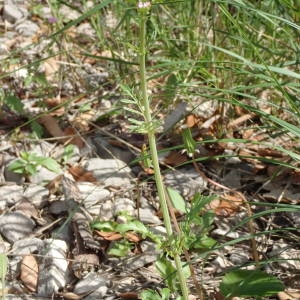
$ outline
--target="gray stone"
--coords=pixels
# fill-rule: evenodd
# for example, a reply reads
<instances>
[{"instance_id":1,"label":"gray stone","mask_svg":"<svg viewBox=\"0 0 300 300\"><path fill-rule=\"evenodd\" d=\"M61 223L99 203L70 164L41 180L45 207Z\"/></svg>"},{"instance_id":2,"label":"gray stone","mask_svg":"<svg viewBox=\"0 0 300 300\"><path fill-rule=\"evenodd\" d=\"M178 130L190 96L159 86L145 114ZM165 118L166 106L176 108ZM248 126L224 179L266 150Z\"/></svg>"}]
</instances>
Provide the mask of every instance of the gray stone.
<instances>
[{"instance_id":1,"label":"gray stone","mask_svg":"<svg viewBox=\"0 0 300 300\"><path fill-rule=\"evenodd\" d=\"M125 212L132 216L136 215L135 214L135 203L133 200L126 198L119 198L115 200L114 207L114 214L115 216L122 212Z\"/></svg>"},{"instance_id":2,"label":"gray stone","mask_svg":"<svg viewBox=\"0 0 300 300\"><path fill-rule=\"evenodd\" d=\"M241 251L235 251L230 254L229 260L235 265L242 265L249 261L249 256L246 251L242 250L244 249L238 249Z\"/></svg>"},{"instance_id":3,"label":"gray stone","mask_svg":"<svg viewBox=\"0 0 300 300\"><path fill-rule=\"evenodd\" d=\"M86 208L94 207L93 206L106 200L110 195L111 194L109 190L105 189L94 184L89 182L78 182L77 185L78 188L81 193L81 197L85 207Z\"/></svg>"},{"instance_id":4,"label":"gray stone","mask_svg":"<svg viewBox=\"0 0 300 300\"><path fill-rule=\"evenodd\" d=\"M118 159L122 161L126 164L130 163L134 160L136 156L128 149L126 149L112 145L107 141L107 137L101 136L102 135L98 135L92 138L92 144L96 149L96 151L100 158L105 159Z\"/></svg>"},{"instance_id":5,"label":"gray stone","mask_svg":"<svg viewBox=\"0 0 300 300\"><path fill-rule=\"evenodd\" d=\"M93 207L93 211L97 214L100 219L104 221L108 221L112 219L114 216L114 214L113 209L114 205L112 200L108 200L98 206L94 208ZM90 212L90 208L88 211L92 214L92 212Z\"/></svg>"},{"instance_id":6,"label":"gray stone","mask_svg":"<svg viewBox=\"0 0 300 300\"><path fill-rule=\"evenodd\" d=\"M98 291L98 295L101 291L102 295L97 296L99 297L103 296L102 297L106 294L107 290L107 286L109 283L107 279L94 272L90 272L88 275L77 283L74 288L74 293L79 295L84 294L95 291ZM92 299L94 298L90 298L88 299Z\"/></svg>"},{"instance_id":7,"label":"gray stone","mask_svg":"<svg viewBox=\"0 0 300 300\"><path fill-rule=\"evenodd\" d=\"M293 212L287 212L287 215L291 217L291 218L295 224L295 227L300 227L300 211L295 211Z\"/></svg>"},{"instance_id":8,"label":"gray stone","mask_svg":"<svg viewBox=\"0 0 300 300\"><path fill-rule=\"evenodd\" d=\"M27 188L24 193L24 195L36 208L40 208L44 207L47 203L48 201L49 193L48 189L45 188L39 185L31 184L27 187Z\"/></svg>"},{"instance_id":9,"label":"gray stone","mask_svg":"<svg viewBox=\"0 0 300 300\"><path fill-rule=\"evenodd\" d=\"M62 5L59 10L60 15L62 16L65 22L68 22L78 18L82 15L77 11L65 5Z\"/></svg>"},{"instance_id":10,"label":"gray stone","mask_svg":"<svg viewBox=\"0 0 300 300\"><path fill-rule=\"evenodd\" d=\"M163 131L165 132L169 130L177 123L181 120L182 120L185 115L187 112L187 103L183 102L180 102L171 113L167 115L164 121L163 127Z\"/></svg>"},{"instance_id":11,"label":"gray stone","mask_svg":"<svg viewBox=\"0 0 300 300\"><path fill-rule=\"evenodd\" d=\"M132 272L137 270L147 265L156 261L157 259L157 254L156 252L150 253L151 252L147 252L128 258L126 258L123 265L124 271L128 272Z\"/></svg>"},{"instance_id":12,"label":"gray stone","mask_svg":"<svg viewBox=\"0 0 300 300\"><path fill-rule=\"evenodd\" d=\"M25 19L27 17L28 13L26 10L13 4L11 1L8 1L8 3L4 5L3 12L3 19L12 24L13 24L20 21Z\"/></svg>"},{"instance_id":13,"label":"gray stone","mask_svg":"<svg viewBox=\"0 0 300 300\"><path fill-rule=\"evenodd\" d=\"M51 202L49 209L50 213L51 213L55 215L62 214L60 213L67 212L69 208L69 207L68 203L65 201L58 201L60 200Z\"/></svg>"},{"instance_id":14,"label":"gray stone","mask_svg":"<svg viewBox=\"0 0 300 300\"><path fill-rule=\"evenodd\" d=\"M151 227L149 228L151 232L157 235L159 235L166 236L167 232L166 234L166 228L163 226L162 226L158 225L160 226Z\"/></svg>"},{"instance_id":15,"label":"gray stone","mask_svg":"<svg viewBox=\"0 0 300 300\"><path fill-rule=\"evenodd\" d=\"M35 223L30 218L19 212L11 212L6 214L0 218L0 231L3 236L10 242L12 242L12 243L25 237L32 233L33 228L35 227Z\"/></svg>"},{"instance_id":16,"label":"gray stone","mask_svg":"<svg viewBox=\"0 0 300 300\"><path fill-rule=\"evenodd\" d=\"M19 202L23 199L23 187L15 184L5 184L7 185L0 186L0 210L4 210L14 205Z\"/></svg>"},{"instance_id":17,"label":"gray stone","mask_svg":"<svg viewBox=\"0 0 300 300\"><path fill-rule=\"evenodd\" d=\"M159 252L157 245L153 242L151 242L146 240L141 242L141 248L143 252L154 253L158 254L162 251L160 250Z\"/></svg>"},{"instance_id":18,"label":"gray stone","mask_svg":"<svg viewBox=\"0 0 300 300\"><path fill-rule=\"evenodd\" d=\"M108 291L108 287L106 286L100 286L99 288L87 296L83 298L86 300L94 300L103 299L103 298L107 293Z\"/></svg>"},{"instance_id":19,"label":"gray stone","mask_svg":"<svg viewBox=\"0 0 300 300\"><path fill-rule=\"evenodd\" d=\"M29 37L35 35L39 30L40 29L38 25L29 20L25 20L25 21L17 25L16 26L15 28L17 32L25 37Z\"/></svg>"},{"instance_id":20,"label":"gray stone","mask_svg":"<svg viewBox=\"0 0 300 300\"><path fill-rule=\"evenodd\" d=\"M207 188L207 181L202 178L198 172L190 168L183 168L185 169L175 170L169 171L169 172L165 174L164 179L165 185L173 188L177 190L184 197L185 197L189 198L194 196L196 192L200 192Z\"/></svg>"},{"instance_id":21,"label":"gray stone","mask_svg":"<svg viewBox=\"0 0 300 300\"><path fill-rule=\"evenodd\" d=\"M87 171L91 171L98 180L106 186L112 186L117 187L126 186L130 186L130 168L126 166L126 165L123 161L116 159L111 159L92 158L88 162L86 167Z\"/></svg>"},{"instance_id":22,"label":"gray stone","mask_svg":"<svg viewBox=\"0 0 300 300\"><path fill-rule=\"evenodd\" d=\"M14 182L18 184L22 184L23 183L25 179L23 174L19 174L14 172L10 170L9 169L7 165L4 170L4 175L6 182Z\"/></svg>"},{"instance_id":23,"label":"gray stone","mask_svg":"<svg viewBox=\"0 0 300 300\"><path fill-rule=\"evenodd\" d=\"M64 241L55 239L49 239L45 240L44 249L43 253L40 253L44 256L39 267L38 296L50 297L55 293L61 288L65 286L67 281L69 277L68 268L68 262L66 258L67 245Z\"/></svg>"},{"instance_id":24,"label":"gray stone","mask_svg":"<svg viewBox=\"0 0 300 300\"><path fill-rule=\"evenodd\" d=\"M148 224L160 224L161 222L161 220L157 217L152 209L148 208L142 208L140 209L139 210L139 217L141 222Z\"/></svg>"},{"instance_id":25,"label":"gray stone","mask_svg":"<svg viewBox=\"0 0 300 300\"><path fill-rule=\"evenodd\" d=\"M41 167L36 174L32 175L30 178L31 182L36 184L39 185L44 185L51 181L52 180L56 177L58 176L58 174L54 172L50 171L47 169L43 167Z\"/></svg>"},{"instance_id":26,"label":"gray stone","mask_svg":"<svg viewBox=\"0 0 300 300\"><path fill-rule=\"evenodd\" d=\"M86 81L86 85L91 88L94 88L98 86L102 83L103 84L108 79L109 75L107 72L98 72L100 73L91 74L87 74L84 79Z\"/></svg>"}]
</instances>

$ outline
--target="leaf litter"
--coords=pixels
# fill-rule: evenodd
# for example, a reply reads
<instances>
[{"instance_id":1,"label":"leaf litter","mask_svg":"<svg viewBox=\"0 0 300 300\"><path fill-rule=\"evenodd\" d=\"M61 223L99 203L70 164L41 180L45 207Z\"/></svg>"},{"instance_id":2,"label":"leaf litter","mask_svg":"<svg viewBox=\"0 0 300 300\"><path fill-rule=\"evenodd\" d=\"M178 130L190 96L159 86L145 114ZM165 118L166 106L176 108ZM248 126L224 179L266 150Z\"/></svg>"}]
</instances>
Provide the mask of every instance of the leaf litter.
<instances>
[{"instance_id":1,"label":"leaf litter","mask_svg":"<svg viewBox=\"0 0 300 300\"><path fill-rule=\"evenodd\" d=\"M39 70L49 83L60 84L62 94L52 98L46 93L31 103L30 98L34 98L36 86L33 80L25 85L21 80L29 75L27 68L21 68L22 62L10 65L6 72L15 71L18 97L10 97L11 106L1 104L0 120L2 137L1 148L9 140L9 149L3 150L16 159L21 151L32 152L34 143L49 144L53 148L73 144L80 154L76 162L64 164L62 172L52 177L42 174L42 166L36 169L37 177L44 178L46 182L38 182L38 186L44 185L43 191L34 190L33 176L29 176L26 181L11 185L5 172L8 162L2 162L1 175L1 234L7 242L8 249L14 249L15 260L8 255L8 263L13 270L4 271L13 283L8 289L17 300L17 293L26 295L35 294L49 298L54 295L72 299L101 299L107 297L137 298L137 293L152 282L146 282L150 272L155 279L158 275L152 268L158 254L150 241L137 232L99 231L91 229L90 222L102 215L108 221L127 222L128 216L119 216L120 212L127 210L133 218L138 218L140 209L147 209L148 221L159 216L151 169L141 163L130 167L114 156L117 151L132 153L125 143L142 150L143 138L128 133L127 121L120 115L112 113L109 108L104 112L102 121L98 123L96 113L100 105L94 98L109 96L109 107L113 106L121 98L114 95L118 87L112 85L107 61L98 66L98 61L75 52L79 67L86 64L79 75L73 70L79 81L57 81L57 74L71 71L72 63L61 61L61 57L46 57ZM287 141L279 137L270 139L270 133L254 127L262 121L254 112L236 108L236 118L228 122L225 135L219 135L223 120L219 110L212 102L200 105L195 101L197 109L193 110L184 102L180 102L172 111L163 113L164 123L159 146L167 154L160 160L165 173L165 184L177 190L189 202L196 192L217 194L217 198L204 208L217 214L211 234L222 242L226 242L233 238L243 238L248 232L248 228L237 228L239 223L250 215L245 210L244 197L251 199L253 212L261 212L254 204L260 202L280 204L299 204L299 164L294 164L295 170L285 167L292 157L288 150L295 146L293 139ZM228 267L236 266L236 256L225 257L234 252L247 252L245 263L250 261L253 254L248 244L224 247L224 253L216 251L210 259L211 266L204 269L204 276L208 291L217 292L212 277L216 277ZM292 238L281 235L271 241L272 254L289 260L290 264L275 262L270 265L287 283L296 274L289 271L298 266L292 259L299 257L299 250ZM198 150L194 158L199 164L201 172L193 167L190 157L180 150L167 150L182 142L181 131L183 126L190 128ZM282 213L286 218L263 219L255 224L256 228L279 228L284 225L294 226L296 218L287 212ZM114 137L97 134L104 149L109 143L108 158L97 157L97 148L92 138L95 133L94 122L110 132ZM23 124L35 117L37 122L43 129L46 141L31 140L29 126ZM129 246L127 257L121 259L109 255L109 250L119 239ZM20 35L12 41L6 40L5 47L10 50L17 50L32 41ZM35 109L40 101L48 108L40 116ZM100 82L106 87L96 92L87 90ZM147 179L148 190L138 187L142 177ZM78 38L78 32L71 30L66 33L71 40ZM48 27L41 26L41 33L33 33L32 40L37 39ZM68 101L79 92L90 96L80 96L78 101ZM37 55L40 51L34 48L23 56ZM176 89L176 82L170 77L166 82ZM290 299L287 292L277 296L281 299ZM153 221L153 232L161 230ZM299 290L299 281L296 277L294 288ZM99 53L93 48L94 55L105 55L104 51ZM165 91L164 97L175 97ZM266 106L263 110L270 114L270 108ZM49 151L46 156L51 158L53 151ZM167 166L177 167L169 172ZM287 248L292 256L281 250ZM156 287L162 287L161 283L157 280ZM147 206L140 200L146 198ZM278 151L281 146L287 151ZM79 108L87 103L86 109ZM231 143L235 139L241 143ZM133 156L138 159L138 152ZM267 144L256 144L262 141ZM27 32L35 32L33 28ZM96 191L92 198L92 190Z\"/></svg>"}]
</instances>

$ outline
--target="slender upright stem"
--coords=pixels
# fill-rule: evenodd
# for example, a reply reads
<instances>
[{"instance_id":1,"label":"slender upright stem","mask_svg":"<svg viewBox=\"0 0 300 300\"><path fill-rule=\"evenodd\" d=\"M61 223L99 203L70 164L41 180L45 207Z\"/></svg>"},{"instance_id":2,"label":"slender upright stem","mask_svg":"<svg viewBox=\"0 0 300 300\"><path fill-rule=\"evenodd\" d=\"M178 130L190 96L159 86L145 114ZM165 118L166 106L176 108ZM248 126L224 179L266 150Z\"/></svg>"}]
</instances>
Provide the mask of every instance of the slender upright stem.
<instances>
[{"instance_id":1,"label":"slender upright stem","mask_svg":"<svg viewBox=\"0 0 300 300\"><path fill-rule=\"evenodd\" d=\"M147 90L146 67L146 26L147 18L146 14L141 13L140 22L140 51L139 55L140 77L141 98L142 106L144 110L144 116L146 124L148 124L148 137L150 152L152 159L153 166L156 185L158 193L160 204L163 216L165 226L169 239L173 233L171 221L167 203L166 195L160 170L157 148L156 146L155 129L152 125L152 119L149 100ZM174 259L176 266L177 272L183 297L184 300L188 300L188 292L187 283L184 275L180 257L177 253L174 255Z\"/></svg>"}]
</instances>

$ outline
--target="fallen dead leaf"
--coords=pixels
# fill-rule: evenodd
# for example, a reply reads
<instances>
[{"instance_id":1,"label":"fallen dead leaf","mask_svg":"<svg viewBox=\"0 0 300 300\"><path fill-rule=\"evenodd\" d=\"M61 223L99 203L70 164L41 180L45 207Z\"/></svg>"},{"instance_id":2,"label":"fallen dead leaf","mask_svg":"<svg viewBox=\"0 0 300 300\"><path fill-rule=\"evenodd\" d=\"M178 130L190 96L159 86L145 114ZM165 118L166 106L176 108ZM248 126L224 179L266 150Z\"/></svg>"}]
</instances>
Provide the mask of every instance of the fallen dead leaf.
<instances>
[{"instance_id":1,"label":"fallen dead leaf","mask_svg":"<svg viewBox=\"0 0 300 300\"><path fill-rule=\"evenodd\" d=\"M281 158L283 157L283 153L279 151L272 149L264 148L266 149L259 148L257 151L257 153L261 156L268 157Z\"/></svg>"},{"instance_id":2,"label":"fallen dead leaf","mask_svg":"<svg viewBox=\"0 0 300 300\"><path fill-rule=\"evenodd\" d=\"M61 137L65 136L65 134L63 130L60 127L56 119L53 117L49 115L44 115L40 117L39 116L38 122L43 125L47 130L51 136L56 137ZM64 140L59 140L62 142L65 140L63 139Z\"/></svg>"},{"instance_id":3,"label":"fallen dead leaf","mask_svg":"<svg viewBox=\"0 0 300 300\"><path fill-rule=\"evenodd\" d=\"M254 114L250 113L249 114L245 114L234 120L229 123L228 126L229 128L233 128L237 127L241 124L254 117Z\"/></svg>"},{"instance_id":4,"label":"fallen dead leaf","mask_svg":"<svg viewBox=\"0 0 300 300\"><path fill-rule=\"evenodd\" d=\"M137 234L136 234L132 232L128 232L125 234L125 238L132 242L137 243L142 240L141 239Z\"/></svg>"},{"instance_id":5,"label":"fallen dead leaf","mask_svg":"<svg viewBox=\"0 0 300 300\"><path fill-rule=\"evenodd\" d=\"M50 57L50 58L43 62L42 66L43 68L43 70L48 81L50 81L54 79L55 75L58 71L60 66L56 59L54 57Z\"/></svg>"},{"instance_id":6,"label":"fallen dead leaf","mask_svg":"<svg viewBox=\"0 0 300 300\"><path fill-rule=\"evenodd\" d=\"M103 238L108 241L114 241L119 240L125 237L127 239L132 242L136 243L142 240L141 239L137 234L136 234L132 232L126 232L124 236L117 232L105 232L96 230L95 233L102 237Z\"/></svg>"},{"instance_id":7,"label":"fallen dead leaf","mask_svg":"<svg viewBox=\"0 0 300 300\"><path fill-rule=\"evenodd\" d=\"M59 175L57 176L46 185L46 187L49 191L49 194L56 194L59 190L61 183L63 175Z\"/></svg>"},{"instance_id":8,"label":"fallen dead leaf","mask_svg":"<svg viewBox=\"0 0 300 300\"><path fill-rule=\"evenodd\" d=\"M251 137L252 137L254 133L254 129L247 129L243 131L242 134L242 138L245 139L251 139Z\"/></svg>"},{"instance_id":9,"label":"fallen dead leaf","mask_svg":"<svg viewBox=\"0 0 300 300\"><path fill-rule=\"evenodd\" d=\"M242 205L244 200L242 198L238 193L234 194L226 194L218 199L213 200L209 205L208 208L213 210L216 214L217 215L227 217L231 216L237 213L240 209Z\"/></svg>"},{"instance_id":10,"label":"fallen dead leaf","mask_svg":"<svg viewBox=\"0 0 300 300\"><path fill-rule=\"evenodd\" d=\"M89 172L85 170L80 166L76 165L78 166L72 166L68 168L69 173L74 177L75 181L80 182L92 182L92 183L97 181L97 180L94 176L92 172Z\"/></svg>"},{"instance_id":11,"label":"fallen dead leaf","mask_svg":"<svg viewBox=\"0 0 300 300\"><path fill-rule=\"evenodd\" d=\"M139 298L139 297L138 293L134 292L125 292L120 294L117 296L123 299L132 300L140 299Z\"/></svg>"},{"instance_id":12,"label":"fallen dead leaf","mask_svg":"<svg viewBox=\"0 0 300 300\"><path fill-rule=\"evenodd\" d=\"M73 136L69 138L68 144L72 144L77 146L79 149L83 148L85 144L82 138L80 137L75 129L71 127L66 127L64 131L64 135L69 136Z\"/></svg>"},{"instance_id":13,"label":"fallen dead leaf","mask_svg":"<svg viewBox=\"0 0 300 300\"><path fill-rule=\"evenodd\" d=\"M121 239L123 237L120 233L116 232L105 232L96 230L95 233L106 240L111 241L113 241Z\"/></svg>"},{"instance_id":14,"label":"fallen dead leaf","mask_svg":"<svg viewBox=\"0 0 300 300\"><path fill-rule=\"evenodd\" d=\"M90 128L90 122L94 119L95 115L95 112L91 110L80 114L76 116L72 122L72 125L79 130L85 132L89 130Z\"/></svg>"},{"instance_id":15,"label":"fallen dead leaf","mask_svg":"<svg viewBox=\"0 0 300 300\"><path fill-rule=\"evenodd\" d=\"M64 115L65 111L65 107L61 105L63 104L62 103L66 102L66 99L62 99L62 98L58 96L59 97L49 98L44 100L45 103L49 109L53 109L57 107L57 109L51 111L50 114L52 116L60 116Z\"/></svg>"},{"instance_id":16,"label":"fallen dead leaf","mask_svg":"<svg viewBox=\"0 0 300 300\"><path fill-rule=\"evenodd\" d=\"M239 116L241 116L248 113L248 111L242 107L238 106L236 106L234 107L235 113Z\"/></svg>"},{"instance_id":17,"label":"fallen dead leaf","mask_svg":"<svg viewBox=\"0 0 300 300\"><path fill-rule=\"evenodd\" d=\"M187 161L188 159L188 157L184 154L178 151L171 151L164 159L164 163L171 166L177 166Z\"/></svg>"},{"instance_id":18,"label":"fallen dead leaf","mask_svg":"<svg viewBox=\"0 0 300 300\"><path fill-rule=\"evenodd\" d=\"M189 128L190 128L194 127L198 125L200 121L200 118L198 117L194 114L191 114L187 116L185 120L185 125Z\"/></svg>"},{"instance_id":19,"label":"fallen dead leaf","mask_svg":"<svg viewBox=\"0 0 300 300\"><path fill-rule=\"evenodd\" d=\"M35 292L37 288L38 278L38 264L34 256L30 255L26 255L22 260L20 268L20 278L23 283L31 292Z\"/></svg>"}]
</instances>

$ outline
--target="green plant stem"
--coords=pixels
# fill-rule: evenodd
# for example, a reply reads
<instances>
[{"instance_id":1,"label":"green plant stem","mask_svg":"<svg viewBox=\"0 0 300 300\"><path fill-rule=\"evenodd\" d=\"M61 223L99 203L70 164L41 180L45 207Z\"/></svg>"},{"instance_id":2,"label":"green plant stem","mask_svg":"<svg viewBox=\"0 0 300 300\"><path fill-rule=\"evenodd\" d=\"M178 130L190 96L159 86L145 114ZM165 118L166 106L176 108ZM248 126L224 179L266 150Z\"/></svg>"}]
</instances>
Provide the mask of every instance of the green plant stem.
<instances>
[{"instance_id":1,"label":"green plant stem","mask_svg":"<svg viewBox=\"0 0 300 300\"><path fill-rule=\"evenodd\" d=\"M147 15L142 14L140 18L140 51L139 55L140 77L141 98L145 121L149 125L148 136L150 152L152 160L154 171L155 180L159 198L161 208L163 216L165 226L169 239L173 233L171 221L167 203L167 201L159 164L158 155L156 144L155 129L152 125L152 119L150 107L147 90L146 69L146 27ZM183 299L188 300L188 289L186 280L183 271L181 260L179 254L174 254L174 259L177 270L177 274L179 279Z\"/></svg>"}]
</instances>

